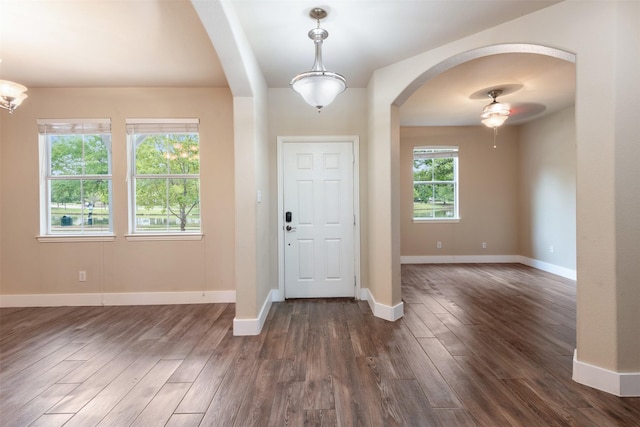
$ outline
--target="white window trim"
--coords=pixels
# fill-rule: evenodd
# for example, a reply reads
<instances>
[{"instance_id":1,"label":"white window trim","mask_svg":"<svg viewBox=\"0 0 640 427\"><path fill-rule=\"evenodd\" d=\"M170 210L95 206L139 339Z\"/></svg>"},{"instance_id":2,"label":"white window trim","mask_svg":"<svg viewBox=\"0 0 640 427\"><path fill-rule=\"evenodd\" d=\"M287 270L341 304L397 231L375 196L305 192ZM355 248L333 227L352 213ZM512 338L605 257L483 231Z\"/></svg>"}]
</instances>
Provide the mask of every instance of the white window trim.
<instances>
[{"instance_id":1,"label":"white window trim","mask_svg":"<svg viewBox=\"0 0 640 427\"><path fill-rule=\"evenodd\" d=\"M115 234L93 235L70 235L40 235L36 236L37 241L41 243L72 243L95 242L111 242L115 241Z\"/></svg>"},{"instance_id":2,"label":"white window trim","mask_svg":"<svg viewBox=\"0 0 640 427\"><path fill-rule=\"evenodd\" d=\"M461 218L454 219L440 218L414 218L413 221L415 223L428 223L432 222L445 223L457 223L461 222Z\"/></svg>"},{"instance_id":3,"label":"white window trim","mask_svg":"<svg viewBox=\"0 0 640 427\"><path fill-rule=\"evenodd\" d=\"M91 132L78 132L74 131L75 126L94 125L98 128L108 126L111 135L111 118L79 119L66 119L37 119L40 172L39 188L40 192L39 196L40 204L39 214L40 234L36 236L37 241L44 243L114 241L115 237L113 223L113 193L113 174L91 175L83 175L83 177L107 179L111 181L111 190L109 194L109 230L101 232L89 232L61 234L51 233L50 226L50 188L48 184L50 161L46 133L42 133L41 129L50 125L66 125L70 127L70 132L51 132L62 134L91 134ZM113 170L113 164L111 164L111 170ZM110 149L112 154L112 145Z\"/></svg>"},{"instance_id":4,"label":"white window trim","mask_svg":"<svg viewBox=\"0 0 640 427\"><path fill-rule=\"evenodd\" d=\"M414 212L413 197L411 198L412 202L412 217L414 223L459 223L461 220L459 202L459 192L460 188L459 177L459 146L443 146L422 145L418 146L414 146L412 150L412 171L413 169L413 162L415 159L415 150L418 149L449 150L448 152L436 153L428 158L454 158L454 181L437 181L440 183L450 183L454 184L454 196L455 216L451 218L441 218L419 217L414 217ZM412 172L412 188L415 186L416 182L420 183L425 181L414 181Z\"/></svg>"},{"instance_id":5,"label":"white window trim","mask_svg":"<svg viewBox=\"0 0 640 427\"><path fill-rule=\"evenodd\" d=\"M202 220L202 207L200 203L200 232L194 232L170 231L156 232L136 231L135 226L136 217L135 180L134 170L135 160L135 149L132 136L136 126L138 125L143 127L162 128L169 133L173 132L178 133L172 126L178 125L178 128L193 127L195 132L199 132L199 124L200 120L197 118L127 118L125 120L127 131L126 139L127 147L127 168L128 206L128 232L125 236L126 241L154 241L201 240L204 235ZM201 179L201 175L199 172L197 176L188 176L199 180L198 184L200 189ZM156 175L148 175L150 179Z\"/></svg>"},{"instance_id":6,"label":"white window trim","mask_svg":"<svg viewBox=\"0 0 640 427\"><path fill-rule=\"evenodd\" d=\"M195 241L200 240L204 237L204 233L175 232L159 233L150 233L140 232L136 234L126 234L124 238L128 241L174 241L178 240L187 241Z\"/></svg>"}]
</instances>

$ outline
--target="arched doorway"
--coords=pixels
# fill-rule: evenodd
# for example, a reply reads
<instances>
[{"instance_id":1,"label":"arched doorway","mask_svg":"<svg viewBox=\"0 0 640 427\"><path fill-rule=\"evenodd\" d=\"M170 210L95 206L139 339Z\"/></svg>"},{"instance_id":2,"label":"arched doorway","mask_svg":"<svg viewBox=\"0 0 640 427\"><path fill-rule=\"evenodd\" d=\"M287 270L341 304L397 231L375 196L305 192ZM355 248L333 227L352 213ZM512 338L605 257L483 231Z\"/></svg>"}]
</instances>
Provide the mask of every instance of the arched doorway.
<instances>
[{"instance_id":1,"label":"arched doorway","mask_svg":"<svg viewBox=\"0 0 640 427\"><path fill-rule=\"evenodd\" d=\"M521 52L495 53L466 60L437 74L433 74L399 107L400 139L400 183L401 263L518 262L576 280L576 224L575 63L551 49L552 55L541 54L542 49L527 48ZM456 149L455 184L432 185L436 188L451 188L451 201L423 200L425 183L420 181L421 171L412 167L425 161L414 159L417 150L432 146ZM505 88L501 101L510 105L511 114L499 133L498 148L494 150L493 131L480 124L480 111L490 101L486 88ZM424 214L426 208L429 212L449 215L432 218Z\"/></svg>"},{"instance_id":2,"label":"arched doorway","mask_svg":"<svg viewBox=\"0 0 640 427\"><path fill-rule=\"evenodd\" d=\"M376 73L370 84L369 158L370 178L375 181L375 192L369 192L369 210L382 212L372 217L369 226L369 239L377 245L370 253L369 270L372 292L378 302L392 307L401 304L399 274L400 259L399 236L398 179L399 126L398 107L403 92L428 72L420 71L444 66L451 57L461 58L456 52L468 52L484 44L511 38L542 41L570 49L581 58L577 66L576 130L577 138L577 169L578 261L577 266L579 285L577 336L577 350L574 356L574 380L619 395L637 395L638 363L637 340L630 325L637 320L637 294L632 272L637 271L637 263L631 262L630 254L637 254L630 243L637 230L636 224L626 212L631 205L623 202L636 197L620 189L625 187L623 177L637 176L637 170L626 161L636 148L632 135L637 135L638 122L629 115L630 87L636 88L638 83L629 72L638 60L637 55L615 55L626 48L632 50L626 24L632 11L627 3L615 2L615 6L605 2L594 4L588 11L580 10L585 19L575 23L566 31L551 31L546 22L551 18L570 19L578 10L569 6L552 15L544 14L458 41L386 68ZM604 39L590 34L594 24L608 29ZM591 174L593 164L599 165L599 174ZM623 293L634 298L619 298Z\"/></svg>"}]
</instances>

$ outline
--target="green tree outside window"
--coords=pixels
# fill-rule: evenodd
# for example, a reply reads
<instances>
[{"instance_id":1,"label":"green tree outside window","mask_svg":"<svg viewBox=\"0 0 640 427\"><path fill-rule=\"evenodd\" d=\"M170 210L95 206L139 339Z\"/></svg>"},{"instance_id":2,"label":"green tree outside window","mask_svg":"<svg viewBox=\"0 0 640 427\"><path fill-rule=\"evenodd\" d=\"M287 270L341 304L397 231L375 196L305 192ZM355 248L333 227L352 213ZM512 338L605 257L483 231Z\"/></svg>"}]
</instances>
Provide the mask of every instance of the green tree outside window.
<instances>
[{"instance_id":1,"label":"green tree outside window","mask_svg":"<svg viewBox=\"0 0 640 427\"><path fill-rule=\"evenodd\" d=\"M52 134L47 136L48 161L49 215L49 230L53 233L78 234L106 232L110 231L110 216L109 211L111 182L110 153L110 135L106 134L87 135L81 134Z\"/></svg>"},{"instance_id":2,"label":"green tree outside window","mask_svg":"<svg viewBox=\"0 0 640 427\"><path fill-rule=\"evenodd\" d=\"M441 147L437 148L423 147L414 147L413 180L414 219L434 219L443 218L452 219L457 218L456 192L457 188L457 147Z\"/></svg>"},{"instance_id":3,"label":"green tree outside window","mask_svg":"<svg viewBox=\"0 0 640 427\"><path fill-rule=\"evenodd\" d=\"M136 231L200 231L199 190L199 174L200 170L199 137L197 133L173 133L171 134L151 134L135 135L135 205Z\"/></svg>"}]
</instances>

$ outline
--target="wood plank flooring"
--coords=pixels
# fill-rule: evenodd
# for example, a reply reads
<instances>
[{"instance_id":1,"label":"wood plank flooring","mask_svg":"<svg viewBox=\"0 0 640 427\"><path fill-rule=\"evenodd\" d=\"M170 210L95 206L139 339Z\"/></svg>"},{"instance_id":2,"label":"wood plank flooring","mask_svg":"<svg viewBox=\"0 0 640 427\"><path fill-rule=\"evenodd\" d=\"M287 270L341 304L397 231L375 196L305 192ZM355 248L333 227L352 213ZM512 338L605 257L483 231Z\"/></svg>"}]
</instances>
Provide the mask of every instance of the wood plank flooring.
<instances>
[{"instance_id":1,"label":"wood plank flooring","mask_svg":"<svg viewBox=\"0 0 640 427\"><path fill-rule=\"evenodd\" d=\"M463 265L406 265L402 267L402 292L406 316L393 324L374 317L366 302L349 300L293 300L274 304L260 337L232 337L232 324L235 308L232 304L158 306L21 308L0 308L0 426L372 426L640 426L640 398L619 398L579 385L571 380L572 356L575 345L575 283L517 264L471 264Z\"/></svg>"}]
</instances>

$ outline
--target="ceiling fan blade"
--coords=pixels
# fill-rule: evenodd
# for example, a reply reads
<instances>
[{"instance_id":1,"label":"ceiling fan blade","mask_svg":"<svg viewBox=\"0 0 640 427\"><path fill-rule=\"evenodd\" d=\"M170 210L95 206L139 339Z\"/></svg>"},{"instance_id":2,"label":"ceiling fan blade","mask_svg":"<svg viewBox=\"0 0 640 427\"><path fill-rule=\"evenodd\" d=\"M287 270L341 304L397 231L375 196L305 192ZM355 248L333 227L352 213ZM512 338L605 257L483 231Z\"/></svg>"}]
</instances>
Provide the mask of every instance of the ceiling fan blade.
<instances>
[{"instance_id":1,"label":"ceiling fan blade","mask_svg":"<svg viewBox=\"0 0 640 427\"><path fill-rule=\"evenodd\" d=\"M529 120L542 113L548 108L545 105L537 103L517 103L515 104L511 104L510 115L509 117L511 122L517 122Z\"/></svg>"}]
</instances>

